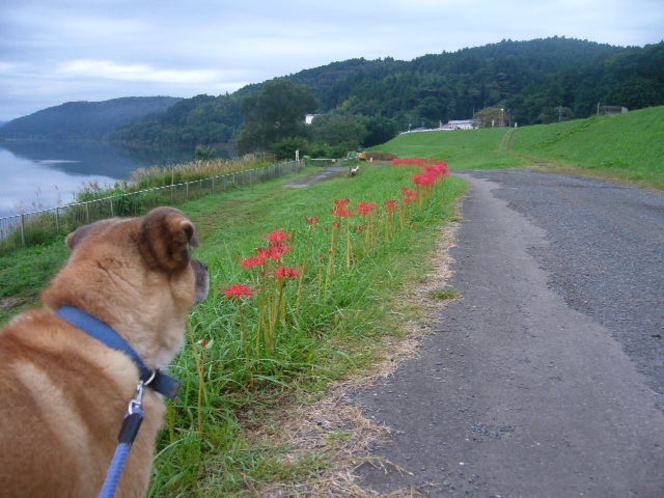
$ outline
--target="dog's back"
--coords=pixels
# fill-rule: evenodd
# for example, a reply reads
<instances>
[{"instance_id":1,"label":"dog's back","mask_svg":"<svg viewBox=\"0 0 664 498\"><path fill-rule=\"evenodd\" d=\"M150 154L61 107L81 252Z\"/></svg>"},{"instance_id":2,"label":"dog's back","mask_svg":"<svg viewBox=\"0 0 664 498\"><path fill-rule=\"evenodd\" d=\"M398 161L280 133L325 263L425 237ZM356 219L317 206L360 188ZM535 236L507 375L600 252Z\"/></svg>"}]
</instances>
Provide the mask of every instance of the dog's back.
<instances>
[{"instance_id":1,"label":"dog's back","mask_svg":"<svg viewBox=\"0 0 664 498\"><path fill-rule=\"evenodd\" d=\"M101 489L117 443L117 438L127 407L127 400L132 399L139 375L131 360L123 354L107 348L46 310L32 310L18 317L0 332L0 471L0 495L4 497L75 497L98 496ZM146 401L147 415L132 450L118 496L141 496L148 485L153 442L163 413L160 400Z\"/></svg>"}]
</instances>

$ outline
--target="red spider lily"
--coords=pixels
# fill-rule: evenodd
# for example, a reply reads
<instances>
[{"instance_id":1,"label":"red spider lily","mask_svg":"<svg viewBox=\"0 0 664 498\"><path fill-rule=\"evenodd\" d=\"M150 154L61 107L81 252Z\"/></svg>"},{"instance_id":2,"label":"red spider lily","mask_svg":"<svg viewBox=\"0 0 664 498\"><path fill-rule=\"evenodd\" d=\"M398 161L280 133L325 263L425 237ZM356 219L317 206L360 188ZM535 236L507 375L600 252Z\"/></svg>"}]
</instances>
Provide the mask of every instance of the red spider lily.
<instances>
[{"instance_id":1,"label":"red spider lily","mask_svg":"<svg viewBox=\"0 0 664 498\"><path fill-rule=\"evenodd\" d=\"M334 216L341 217L348 217L353 215L353 212L350 210L335 207L333 211Z\"/></svg>"},{"instance_id":2,"label":"red spider lily","mask_svg":"<svg viewBox=\"0 0 664 498\"><path fill-rule=\"evenodd\" d=\"M248 257L241 261L241 266L248 268L252 268L256 266L262 266L265 264L266 258L264 254L260 253L258 256Z\"/></svg>"},{"instance_id":3,"label":"red spider lily","mask_svg":"<svg viewBox=\"0 0 664 498\"><path fill-rule=\"evenodd\" d=\"M267 260L280 261L284 255L290 251L293 248L287 244L271 242L267 248L258 248L259 254Z\"/></svg>"},{"instance_id":4,"label":"red spider lily","mask_svg":"<svg viewBox=\"0 0 664 498\"><path fill-rule=\"evenodd\" d=\"M428 186L434 184L438 179L438 175L434 173L427 171L426 171L412 175L413 182L417 185L424 186Z\"/></svg>"},{"instance_id":5,"label":"red spider lily","mask_svg":"<svg viewBox=\"0 0 664 498\"><path fill-rule=\"evenodd\" d=\"M296 269L284 266L274 271L273 275L279 279L284 279L297 277L300 273Z\"/></svg>"},{"instance_id":6,"label":"red spider lily","mask_svg":"<svg viewBox=\"0 0 664 498\"><path fill-rule=\"evenodd\" d=\"M403 197L410 197L415 195L418 193L414 190L409 188L410 187L403 187L401 188L401 192Z\"/></svg>"},{"instance_id":7,"label":"red spider lily","mask_svg":"<svg viewBox=\"0 0 664 498\"><path fill-rule=\"evenodd\" d=\"M416 190L411 189L407 187L402 187L401 189L402 195L404 202L408 203L412 202L417 199L418 194Z\"/></svg>"},{"instance_id":8,"label":"red spider lily","mask_svg":"<svg viewBox=\"0 0 664 498\"><path fill-rule=\"evenodd\" d=\"M253 292L251 288L243 284L234 284L229 287L224 293L225 296L230 298L234 297L240 300L244 296L252 296Z\"/></svg>"},{"instance_id":9,"label":"red spider lily","mask_svg":"<svg viewBox=\"0 0 664 498\"><path fill-rule=\"evenodd\" d=\"M392 164L414 165L418 165L425 168L433 172L438 176L448 176L448 171L447 164L443 161L437 161L433 158L426 159L418 158L407 158L403 159L393 159Z\"/></svg>"},{"instance_id":10,"label":"red spider lily","mask_svg":"<svg viewBox=\"0 0 664 498\"><path fill-rule=\"evenodd\" d=\"M362 215L366 215L370 214L373 210L377 208L378 205L375 203L364 202L360 202L358 205L358 213L356 214Z\"/></svg>"},{"instance_id":11,"label":"red spider lily","mask_svg":"<svg viewBox=\"0 0 664 498\"><path fill-rule=\"evenodd\" d=\"M392 213L397 210L397 200L395 199L392 199L384 201L385 208L388 213Z\"/></svg>"},{"instance_id":12,"label":"red spider lily","mask_svg":"<svg viewBox=\"0 0 664 498\"><path fill-rule=\"evenodd\" d=\"M272 243L280 243L285 241L289 239L289 237L286 233L281 230L277 231L275 231L270 233L267 237L267 240Z\"/></svg>"},{"instance_id":13,"label":"red spider lily","mask_svg":"<svg viewBox=\"0 0 664 498\"><path fill-rule=\"evenodd\" d=\"M353 212L345 208L351 200L347 198L342 200L335 200L335 205L333 209L333 216L343 217L352 216Z\"/></svg>"},{"instance_id":14,"label":"red spider lily","mask_svg":"<svg viewBox=\"0 0 664 498\"><path fill-rule=\"evenodd\" d=\"M412 158L398 159L399 158L392 160L392 164L398 165L402 164L403 165L423 165L425 160L420 158Z\"/></svg>"},{"instance_id":15,"label":"red spider lily","mask_svg":"<svg viewBox=\"0 0 664 498\"><path fill-rule=\"evenodd\" d=\"M305 217L305 220L308 225L315 225L319 223L319 217L314 216L312 217Z\"/></svg>"},{"instance_id":16,"label":"red spider lily","mask_svg":"<svg viewBox=\"0 0 664 498\"><path fill-rule=\"evenodd\" d=\"M446 176L449 174L447 164L443 161L439 161L432 165L426 166L426 170L438 176Z\"/></svg>"}]
</instances>

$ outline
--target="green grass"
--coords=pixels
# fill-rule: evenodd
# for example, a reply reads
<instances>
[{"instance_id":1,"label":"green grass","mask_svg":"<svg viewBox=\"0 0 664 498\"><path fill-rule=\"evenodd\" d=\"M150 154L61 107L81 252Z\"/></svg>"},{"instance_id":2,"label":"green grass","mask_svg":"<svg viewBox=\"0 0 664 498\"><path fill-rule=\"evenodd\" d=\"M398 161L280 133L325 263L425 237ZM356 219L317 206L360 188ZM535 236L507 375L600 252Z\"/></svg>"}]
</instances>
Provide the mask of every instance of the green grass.
<instances>
[{"instance_id":1,"label":"green grass","mask_svg":"<svg viewBox=\"0 0 664 498\"><path fill-rule=\"evenodd\" d=\"M214 292L193 314L188 352L181 356L173 372L185 380L185 388L161 442L162 452L156 460L157 477L153 482L152 496L173 496L183 492L206 496L250 496L248 490L275 481L295 482L311 478L329 464L329 454L315 452L284 465L289 446L248 439L251 427L259 424L280 432L279 422L269 413L290 397L308 397L336 378L364 369L380 356L380 345L387 338L402 334L396 296L428 270L424 257L434 246L440 224L454 213L454 201L466 188L465 182L449 177L444 187L436 190L430 202L413 212L406 224L387 241L384 229L379 230L370 250L366 250L368 222L352 217L350 232L345 232L346 218L340 220L335 268L327 287L325 283L334 219L330 213L336 200L349 198L354 210L358 202L376 202L382 208L384 200L400 198L400 187L410 185L410 177L419 168L386 166L364 169L360 177L331 180L309 188L291 189L273 181L221 197L210 197L184 206L197 224L202 244L196 255L209 262ZM306 265L301 294L296 278L285 286L286 311L277 326L275 348L257 353L256 340L260 319L260 297L241 304L223 295L223 290L236 283L271 285L238 263L254 254L269 233L277 229L292 235L287 243L293 247L282 263L300 270ZM347 266L348 236L352 239L352 264ZM308 225L304 217L318 217L317 225ZM358 232L354 227L363 222L366 229ZM206 349L197 345L201 340L208 341Z\"/></svg>"},{"instance_id":2,"label":"green grass","mask_svg":"<svg viewBox=\"0 0 664 498\"><path fill-rule=\"evenodd\" d=\"M601 176L614 180L632 182L652 188L664 189L664 107L660 106L608 117L596 117L553 124L509 129L487 129L449 132L429 132L405 134L372 149L396 154L400 157L433 157L446 160L452 169L473 169L547 165L549 170Z\"/></svg>"},{"instance_id":3,"label":"green grass","mask_svg":"<svg viewBox=\"0 0 664 498\"><path fill-rule=\"evenodd\" d=\"M396 228L385 236L386 212L371 221L354 216L350 224L344 218L336 228L331 212L336 200L349 198L354 210L359 202L376 202L384 212L384 200L400 198L400 188L411 184L415 166L364 166L358 177L340 177L311 187L296 189L285 187L287 178L208 197L180 206L195 221L202 244L195 254L209 263L213 289L209 298L192 312L185 350L178 357L171 373L185 380L180 398L169 406L165 430L161 433L150 496L260 496L263 489L278 485L287 490L296 490L299 483L315 481L333 464L334 456L354 435L341 427L326 434L328 446L305 452L289 443L283 425L283 412L321 397L331 381L367 369L385 354L384 345L405 336L404 322L416 317L419 309L398 298L419 282L428 271L427 256L435 246L441 223L455 220L455 201L468 187L454 176L434 191L428 202L411 206L407 217L391 220ZM499 168L550 163L553 169L596 173L653 186L664 187L662 160L664 107L617 116L514 129L418 133L403 135L377 149L406 157L430 157L446 160L452 168ZM34 304L38 291L65 262L67 251L62 240L54 244L23 250L0 258L1 300L10 305L25 303L11 313ZM290 250L281 263L304 272L283 286L283 299L271 308L267 303L281 291L275 280L242 267L239 263L266 245L266 236L280 229L289 235ZM225 288L240 283L265 290L243 303L223 295ZM456 289L429 290L427 300L439 301L460 298ZM260 335L268 328L260 310L272 309L274 347L269 346L270 334ZM337 238L334 265L328 265L333 232ZM7 321L10 312L1 307L0 321ZM308 225L304 217L318 217L317 225ZM370 223L384 227L372 233ZM362 231L353 230L358 223L365 227Z\"/></svg>"},{"instance_id":4,"label":"green grass","mask_svg":"<svg viewBox=\"0 0 664 498\"><path fill-rule=\"evenodd\" d=\"M383 344L405 336L404 321L418 313L416 309L399 301L399 295L420 281L430 269L427 256L436 245L441 224L455 215L455 201L467 188L465 181L447 177L443 186L434 189L428 202L409 204L403 218L395 216L388 225L384 200L401 198L401 187L414 187L411 176L421 168L410 166L364 166L359 177L339 177L311 187L294 189L284 186L288 177L191 202L181 206L196 224L201 244L195 254L210 266L212 294L192 312L185 348L170 371L185 382L177 401L169 405L165 429L160 436L150 496L259 496L265 486L297 486L300 482L316 480L331 466L335 455L353 435L342 428L327 433L327 449L301 452L284 440L283 409L318 399L331 381L370 368L383 354ZM283 313L276 305L273 349L260 334L261 308L269 308L255 295L242 304L224 295L224 290L237 282L268 289L265 295L275 297L275 279L261 275L240 265L243 259L256 254L256 247L266 247L266 236L279 229L288 234L291 250L280 263L297 269L304 274L284 285ZM67 252L62 241L54 245L14 253L2 261L3 292L7 295L24 295L32 298L65 261ZM359 201L377 203L382 216L335 218L331 212L336 200L351 199L348 207L357 210ZM329 265L332 233L337 239L334 265ZM319 223L310 226L304 217L318 217Z\"/></svg>"},{"instance_id":5,"label":"green grass","mask_svg":"<svg viewBox=\"0 0 664 498\"><path fill-rule=\"evenodd\" d=\"M428 293L430 298L436 300L444 301L458 299L460 296L460 292L456 289L434 289Z\"/></svg>"},{"instance_id":6,"label":"green grass","mask_svg":"<svg viewBox=\"0 0 664 498\"><path fill-rule=\"evenodd\" d=\"M69 254L69 250L66 246L62 237L56 241L48 244L15 250L10 253L0 255L0 279L3 283L0 287L0 323L5 323L12 316L36 304L39 298L39 292L44 287L51 277L55 275L63 265Z\"/></svg>"},{"instance_id":7,"label":"green grass","mask_svg":"<svg viewBox=\"0 0 664 498\"><path fill-rule=\"evenodd\" d=\"M402 158L413 157L433 158L446 161L453 168L476 169L501 168L518 166L526 164L525 160L506 152L506 146L503 140L507 129L460 130L451 132L438 131L403 134L384 144L370 149L392 153Z\"/></svg>"}]
</instances>

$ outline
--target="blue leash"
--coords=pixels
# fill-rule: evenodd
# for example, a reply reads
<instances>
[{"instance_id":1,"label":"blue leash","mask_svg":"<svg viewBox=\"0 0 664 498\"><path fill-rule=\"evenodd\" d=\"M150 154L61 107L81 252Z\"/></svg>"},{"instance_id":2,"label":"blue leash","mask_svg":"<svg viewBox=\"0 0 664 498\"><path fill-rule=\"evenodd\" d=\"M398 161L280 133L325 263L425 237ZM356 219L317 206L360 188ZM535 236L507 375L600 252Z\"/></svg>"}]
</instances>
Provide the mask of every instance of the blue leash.
<instances>
[{"instance_id":1,"label":"blue leash","mask_svg":"<svg viewBox=\"0 0 664 498\"><path fill-rule=\"evenodd\" d=\"M118 444L100 494L100 498L113 498L119 484L132 445L137 435L145 415L142 406L144 387L148 387L157 392L172 399L176 397L182 381L164 374L159 370L153 370L147 366L127 341L108 325L82 310L71 306L62 306L56 314L101 342L112 348L127 354L134 362L138 368L140 377L135 396L129 403L122 427L118 436Z\"/></svg>"},{"instance_id":2,"label":"blue leash","mask_svg":"<svg viewBox=\"0 0 664 498\"><path fill-rule=\"evenodd\" d=\"M145 414L142 408L143 386L142 380L138 385L136 397L129 404L118 439L119 443L115 452L100 494L100 498L112 498L114 497L127 461L130 449L138 433Z\"/></svg>"},{"instance_id":3,"label":"blue leash","mask_svg":"<svg viewBox=\"0 0 664 498\"><path fill-rule=\"evenodd\" d=\"M112 498L114 497L131 448L131 444L125 443L120 443L117 447L110 467L109 468L104 484L100 494L100 498Z\"/></svg>"}]
</instances>

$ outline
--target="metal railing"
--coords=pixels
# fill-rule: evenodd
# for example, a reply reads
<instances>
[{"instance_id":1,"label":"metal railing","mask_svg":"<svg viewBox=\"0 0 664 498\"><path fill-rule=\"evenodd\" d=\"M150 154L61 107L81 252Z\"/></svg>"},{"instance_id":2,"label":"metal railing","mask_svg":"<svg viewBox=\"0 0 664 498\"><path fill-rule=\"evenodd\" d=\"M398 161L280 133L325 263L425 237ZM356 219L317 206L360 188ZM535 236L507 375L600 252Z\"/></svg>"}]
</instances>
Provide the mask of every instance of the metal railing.
<instances>
[{"instance_id":1,"label":"metal railing","mask_svg":"<svg viewBox=\"0 0 664 498\"><path fill-rule=\"evenodd\" d=\"M208 195L219 193L237 186L246 186L270 180L286 174L300 171L305 167L302 161L282 163L191 181L107 197L89 201L71 204L46 210L0 218L0 251L4 252L11 249L49 242L58 235L69 232L79 226L110 217L141 216L154 207L162 205L176 205Z\"/></svg>"}]
</instances>

